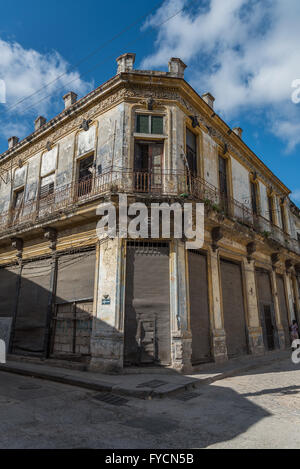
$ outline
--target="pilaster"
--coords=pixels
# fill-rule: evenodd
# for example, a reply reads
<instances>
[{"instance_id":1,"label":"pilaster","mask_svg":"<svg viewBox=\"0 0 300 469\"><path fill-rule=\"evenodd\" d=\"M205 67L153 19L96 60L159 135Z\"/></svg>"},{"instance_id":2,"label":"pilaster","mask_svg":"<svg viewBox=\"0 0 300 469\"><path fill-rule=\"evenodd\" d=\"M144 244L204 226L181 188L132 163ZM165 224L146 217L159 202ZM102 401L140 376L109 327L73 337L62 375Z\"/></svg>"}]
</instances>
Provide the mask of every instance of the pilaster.
<instances>
[{"instance_id":1,"label":"pilaster","mask_svg":"<svg viewBox=\"0 0 300 469\"><path fill-rule=\"evenodd\" d=\"M228 360L226 341L226 334L224 329L224 325L221 302L221 286L219 266L219 257L217 249L210 247L208 253L209 292L211 315L213 355L216 362L223 362Z\"/></svg>"}]
</instances>

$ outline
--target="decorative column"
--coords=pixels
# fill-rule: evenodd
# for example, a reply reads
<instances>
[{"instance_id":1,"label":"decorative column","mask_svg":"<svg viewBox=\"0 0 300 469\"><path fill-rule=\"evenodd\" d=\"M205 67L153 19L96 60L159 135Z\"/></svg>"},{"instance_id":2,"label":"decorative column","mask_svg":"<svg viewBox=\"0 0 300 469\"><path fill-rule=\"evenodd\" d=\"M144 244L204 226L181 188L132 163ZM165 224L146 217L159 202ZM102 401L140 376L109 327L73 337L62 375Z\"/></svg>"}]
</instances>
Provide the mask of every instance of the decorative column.
<instances>
[{"instance_id":1,"label":"decorative column","mask_svg":"<svg viewBox=\"0 0 300 469\"><path fill-rule=\"evenodd\" d=\"M98 262L97 289L96 303L91 342L91 359L90 368L108 372L111 371L120 371L123 367L124 328L123 323L123 312L124 306L123 283L124 249L122 240L116 238L106 240L101 244Z\"/></svg>"},{"instance_id":2,"label":"decorative column","mask_svg":"<svg viewBox=\"0 0 300 469\"><path fill-rule=\"evenodd\" d=\"M296 306L298 319L298 324L300 321L300 290L299 286L300 284L300 280L298 280L298 277L300 277L300 264L299 264L295 266L295 275L292 276L293 285L294 289L295 302Z\"/></svg>"},{"instance_id":3,"label":"decorative column","mask_svg":"<svg viewBox=\"0 0 300 469\"><path fill-rule=\"evenodd\" d=\"M288 311L290 323L291 325L292 321L296 319L296 317L294 309L294 301L292 288L291 271L292 264L291 261L287 260L285 264L286 270L284 273L284 281L287 299Z\"/></svg>"},{"instance_id":4,"label":"decorative column","mask_svg":"<svg viewBox=\"0 0 300 469\"><path fill-rule=\"evenodd\" d=\"M276 270L275 265L273 265L270 278L271 278L271 284L274 301L274 307L276 324L277 328L279 345L280 349L285 349L286 345L285 344L285 335L282 323L281 322L281 317L279 301L277 285Z\"/></svg>"},{"instance_id":5,"label":"decorative column","mask_svg":"<svg viewBox=\"0 0 300 469\"><path fill-rule=\"evenodd\" d=\"M221 288L219 266L219 257L217 249L214 246L209 248L208 255L208 268L209 290L211 317L212 339L213 355L216 362L223 362L228 360L226 341L226 334L224 328L224 324L221 303Z\"/></svg>"},{"instance_id":6,"label":"decorative column","mask_svg":"<svg viewBox=\"0 0 300 469\"><path fill-rule=\"evenodd\" d=\"M190 327L188 288L188 277L187 272L185 243L175 239L171 246L170 258L171 272L171 311L172 343L172 367L182 372L191 372L192 368L191 358L192 356L192 337Z\"/></svg>"},{"instance_id":7,"label":"decorative column","mask_svg":"<svg viewBox=\"0 0 300 469\"><path fill-rule=\"evenodd\" d=\"M11 332L10 336L8 349L9 353L13 353L13 348L15 331L16 321L18 309L19 301L19 297L21 285L22 272L23 268L23 251L24 243L23 239L19 238L12 238L11 243L12 247L17 250L16 256L18 264L18 273L16 285L16 290L15 301L13 310L13 314L11 326Z\"/></svg>"},{"instance_id":8,"label":"decorative column","mask_svg":"<svg viewBox=\"0 0 300 469\"><path fill-rule=\"evenodd\" d=\"M264 353L264 346L262 328L260 322L260 318L258 306L258 301L257 296L255 274L255 261L251 259L247 259L243 259L244 274L245 280L247 308L248 318L248 328L249 346L250 350L253 355L260 355Z\"/></svg>"}]
</instances>

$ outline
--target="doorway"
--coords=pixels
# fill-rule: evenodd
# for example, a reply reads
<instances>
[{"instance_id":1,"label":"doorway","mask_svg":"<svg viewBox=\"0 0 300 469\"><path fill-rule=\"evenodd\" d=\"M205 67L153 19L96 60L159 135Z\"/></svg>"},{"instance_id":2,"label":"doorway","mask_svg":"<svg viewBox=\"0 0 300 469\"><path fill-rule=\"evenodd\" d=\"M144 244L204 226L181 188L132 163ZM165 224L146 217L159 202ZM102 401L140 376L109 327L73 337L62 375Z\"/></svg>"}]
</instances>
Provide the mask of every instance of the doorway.
<instances>
[{"instance_id":1,"label":"doorway","mask_svg":"<svg viewBox=\"0 0 300 469\"><path fill-rule=\"evenodd\" d=\"M127 242L125 313L124 340L124 365L129 366L162 365L169 365L171 360L170 299L169 254L169 243Z\"/></svg>"},{"instance_id":2,"label":"doorway","mask_svg":"<svg viewBox=\"0 0 300 469\"><path fill-rule=\"evenodd\" d=\"M162 186L162 164L164 145L162 142L153 142L137 141L135 144L135 156L134 165L135 179L134 183L136 192L152 192L159 191Z\"/></svg>"}]
</instances>

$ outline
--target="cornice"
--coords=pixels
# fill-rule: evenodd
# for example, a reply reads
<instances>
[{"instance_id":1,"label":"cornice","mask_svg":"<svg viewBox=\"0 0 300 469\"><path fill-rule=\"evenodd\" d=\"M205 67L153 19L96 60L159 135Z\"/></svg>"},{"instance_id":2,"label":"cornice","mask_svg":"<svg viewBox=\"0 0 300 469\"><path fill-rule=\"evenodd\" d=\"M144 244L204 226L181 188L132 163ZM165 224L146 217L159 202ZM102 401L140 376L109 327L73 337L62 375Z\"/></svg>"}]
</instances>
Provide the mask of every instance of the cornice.
<instances>
[{"instance_id":1,"label":"cornice","mask_svg":"<svg viewBox=\"0 0 300 469\"><path fill-rule=\"evenodd\" d=\"M283 194L287 195L291 192L258 157L207 104L185 80L163 74L143 74L138 72L123 73L114 77L61 113L45 124L42 128L28 136L11 149L0 155L0 170L8 163L21 157L23 162L33 155L45 149L48 140L54 143L80 126L83 119L94 119L103 112L123 101L151 97L157 100L170 101L180 106L182 110L190 115L197 115L202 128L224 148L226 146L229 153L237 156L239 160L251 169L258 171L261 178L268 185L272 182Z\"/></svg>"}]
</instances>

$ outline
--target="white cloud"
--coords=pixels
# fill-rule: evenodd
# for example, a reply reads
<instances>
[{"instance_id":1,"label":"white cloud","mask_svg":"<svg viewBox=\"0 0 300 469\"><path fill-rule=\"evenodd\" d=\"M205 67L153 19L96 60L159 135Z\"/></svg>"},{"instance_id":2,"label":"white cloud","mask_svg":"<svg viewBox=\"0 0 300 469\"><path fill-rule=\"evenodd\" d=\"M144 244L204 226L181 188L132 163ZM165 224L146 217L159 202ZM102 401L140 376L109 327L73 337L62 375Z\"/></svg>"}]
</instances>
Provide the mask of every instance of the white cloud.
<instances>
[{"instance_id":1,"label":"white cloud","mask_svg":"<svg viewBox=\"0 0 300 469\"><path fill-rule=\"evenodd\" d=\"M295 200L300 201L300 189L293 191L292 194L292 198Z\"/></svg>"},{"instance_id":2,"label":"white cloud","mask_svg":"<svg viewBox=\"0 0 300 469\"><path fill-rule=\"evenodd\" d=\"M176 17L159 28L154 53L145 58L142 65L146 68L165 66L171 56L179 57L189 65L187 76L192 85L201 93L209 91L216 97L216 109L227 118L231 118L243 111L253 109L268 110L272 119L269 123L270 130L279 134L287 143L288 152L292 150L300 143L299 131L300 125L299 107L291 102L292 89L291 85L294 80L300 77L300 4L299 0L207 0L201 2L197 9L187 8ZM184 6L190 7L191 3L186 0L170 0L146 23L145 27L154 27L177 10Z\"/></svg>"},{"instance_id":3,"label":"white cloud","mask_svg":"<svg viewBox=\"0 0 300 469\"><path fill-rule=\"evenodd\" d=\"M32 123L28 124L24 121L24 116L31 115L46 115L52 113L53 107L59 101L63 109L62 98L64 91L72 90L80 94L85 94L90 90L92 85L82 80L77 71L69 71L69 65L60 54L54 51L47 54L42 54L35 50L23 48L21 44L4 41L0 39L0 80L5 81L6 91L6 105L1 105L0 112L1 134L6 137L15 134L19 136L24 136L32 127ZM57 78L60 78L41 92L32 97L15 107L15 103L32 94ZM46 95L50 95L47 99L43 100Z\"/></svg>"}]
</instances>

